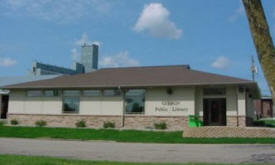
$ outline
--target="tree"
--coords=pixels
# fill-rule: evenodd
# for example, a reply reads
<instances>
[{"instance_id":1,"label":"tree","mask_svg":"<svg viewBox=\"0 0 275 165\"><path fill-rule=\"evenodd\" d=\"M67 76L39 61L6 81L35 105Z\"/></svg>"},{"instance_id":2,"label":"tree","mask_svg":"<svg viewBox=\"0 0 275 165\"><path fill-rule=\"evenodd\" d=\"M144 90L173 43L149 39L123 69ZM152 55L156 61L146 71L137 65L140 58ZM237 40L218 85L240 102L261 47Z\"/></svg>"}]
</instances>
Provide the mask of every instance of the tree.
<instances>
[{"instance_id":1,"label":"tree","mask_svg":"<svg viewBox=\"0 0 275 165\"><path fill-rule=\"evenodd\" d=\"M257 53L259 62L260 62L264 75L269 86L271 92L273 103L273 117L275 114L275 51L274 46L265 15L261 0L242 0L244 5L249 24L250 29L254 43Z\"/></svg>"}]
</instances>

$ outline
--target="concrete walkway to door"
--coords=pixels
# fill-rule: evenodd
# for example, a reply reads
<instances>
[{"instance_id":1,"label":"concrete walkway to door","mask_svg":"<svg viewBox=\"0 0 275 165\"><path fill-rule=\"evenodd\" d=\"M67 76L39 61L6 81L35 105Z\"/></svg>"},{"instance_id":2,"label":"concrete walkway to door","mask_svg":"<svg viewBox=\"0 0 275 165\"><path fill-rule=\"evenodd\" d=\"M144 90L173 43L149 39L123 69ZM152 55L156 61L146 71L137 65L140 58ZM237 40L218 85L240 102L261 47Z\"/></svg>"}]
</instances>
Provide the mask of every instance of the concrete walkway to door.
<instances>
[{"instance_id":1,"label":"concrete walkway to door","mask_svg":"<svg viewBox=\"0 0 275 165\"><path fill-rule=\"evenodd\" d=\"M34 155L60 157L73 159L92 160L101 160L131 162L168 162L173 163L196 162L205 162L214 163L212 162L227 163L254 162L256 163L263 162L275 163L275 145L264 145L250 144L246 145L230 144L226 145L212 144L152 144L130 143L105 142L101 141L80 141L58 140L30 139L4 138L0 138L0 154Z\"/></svg>"}]
</instances>

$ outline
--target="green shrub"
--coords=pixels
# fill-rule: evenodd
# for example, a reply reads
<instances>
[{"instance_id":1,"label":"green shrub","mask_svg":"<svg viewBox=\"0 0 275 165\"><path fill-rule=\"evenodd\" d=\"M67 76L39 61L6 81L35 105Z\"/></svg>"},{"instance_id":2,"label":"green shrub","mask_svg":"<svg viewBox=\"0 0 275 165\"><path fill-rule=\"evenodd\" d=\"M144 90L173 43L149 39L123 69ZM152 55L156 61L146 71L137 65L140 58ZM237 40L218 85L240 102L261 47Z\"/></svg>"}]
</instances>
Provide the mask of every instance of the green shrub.
<instances>
[{"instance_id":1,"label":"green shrub","mask_svg":"<svg viewBox=\"0 0 275 165\"><path fill-rule=\"evenodd\" d=\"M47 122L43 120L39 120L35 122L35 125L38 127L43 127L47 125Z\"/></svg>"},{"instance_id":2,"label":"green shrub","mask_svg":"<svg viewBox=\"0 0 275 165\"><path fill-rule=\"evenodd\" d=\"M81 120L75 123L76 127L81 128L86 127L86 122L83 120Z\"/></svg>"},{"instance_id":3,"label":"green shrub","mask_svg":"<svg viewBox=\"0 0 275 165\"><path fill-rule=\"evenodd\" d=\"M275 120L256 120L258 121L254 121L253 124L254 126L263 127L275 127Z\"/></svg>"},{"instance_id":4,"label":"green shrub","mask_svg":"<svg viewBox=\"0 0 275 165\"><path fill-rule=\"evenodd\" d=\"M13 119L10 121L11 125L18 125L20 123L15 119Z\"/></svg>"},{"instance_id":5,"label":"green shrub","mask_svg":"<svg viewBox=\"0 0 275 165\"><path fill-rule=\"evenodd\" d=\"M0 128L2 125L3 127L5 123L1 121L0 122Z\"/></svg>"},{"instance_id":6,"label":"green shrub","mask_svg":"<svg viewBox=\"0 0 275 165\"><path fill-rule=\"evenodd\" d=\"M156 129L163 129L161 130L167 129L167 126L165 122L161 122L159 123L154 123L155 130Z\"/></svg>"},{"instance_id":7,"label":"green shrub","mask_svg":"<svg viewBox=\"0 0 275 165\"><path fill-rule=\"evenodd\" d=\"M115 128L115 123L113 122L111 122L107 121L109 122L104 122L103 127L106 128Z\"/></svg>"}]
</instances>

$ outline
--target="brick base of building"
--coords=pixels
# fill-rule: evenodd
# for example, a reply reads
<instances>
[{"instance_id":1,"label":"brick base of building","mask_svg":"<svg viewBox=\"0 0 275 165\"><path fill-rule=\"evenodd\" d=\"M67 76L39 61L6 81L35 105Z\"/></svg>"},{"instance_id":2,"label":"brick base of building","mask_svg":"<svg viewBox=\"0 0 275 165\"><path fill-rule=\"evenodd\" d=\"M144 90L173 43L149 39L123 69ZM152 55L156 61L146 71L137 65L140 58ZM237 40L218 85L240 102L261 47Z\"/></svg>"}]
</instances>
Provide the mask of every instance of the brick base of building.
<instances>
[{"instance_id":1,"label":"brick base of building","mask_svg":"<svg viewBox=\"0 0 275 165\"><path fill-rule=\"evenodd\" d=\"M241 127L252 126L253 124L253 119L245 116L227 116L226 118L227 122L227 125L225 126L234 127Z\"/></svg>"},{"instance_id":2,"label":"brick base of building","mask_svg":"<svg viewBox=\"0 0 275 165\"><path fill-rule=\"evenodd\" d=\"M231 137L249 137L253 138L268 137L275 138L275 129L273 128L267 128L247 127L235 127L215 126L207 126L209 127L191 128L185 128L183 133L183 137L187 137L206 138L212 138Z\"/></svg>"},{"instance_id":3,"label":"brick base of building","mask_svg":"<svg viewBox=\"0 0 275 165\"><path fill-rule=\"evenodd\" d=\"M104 115L77 115L67 114L57 115L35 114L8 114L8 123L14 119L18 121L19 125L28 126L34 126L36 121L43 120L47 122L47 126L52 127L75 127L76 122L83 120L85 121L88 128L103 128L104 122L111 122L115 123L116 128L137 129L153 129L155 123L159 123L163 122L166 123L168 130L183 130L188 127L188 116L155 116L133 115L125 115L124 117L117 115L118 116ZM247 127L249 119L245 117L227 116L227 127Z\"/></svg>"},{"instance_id":4,"label":"brick base of building","mask_svg":"<svg viewBox=\"0 0 275 165\"><path fill-rule=\"evenodd\" d=\"M39 120L43 120L47 122L47 126L52 127L76 127L75 124L77 122L83 120L85 121L88 128L103 128L104 122L111 122L115 123L116 128L137 129L153 129L155 123L165 122L168 130L183 130L187 125L188 119L184 116L175 116L171 117L163 116L153 116L131 115L125 115L124 117L120 116L112 116L80 115L51 115L29 114L9 114L8 117L9 122L14 119L18 121L19 125L26 126L35 126L35 122Z\"/></svg>"}]
</instances>

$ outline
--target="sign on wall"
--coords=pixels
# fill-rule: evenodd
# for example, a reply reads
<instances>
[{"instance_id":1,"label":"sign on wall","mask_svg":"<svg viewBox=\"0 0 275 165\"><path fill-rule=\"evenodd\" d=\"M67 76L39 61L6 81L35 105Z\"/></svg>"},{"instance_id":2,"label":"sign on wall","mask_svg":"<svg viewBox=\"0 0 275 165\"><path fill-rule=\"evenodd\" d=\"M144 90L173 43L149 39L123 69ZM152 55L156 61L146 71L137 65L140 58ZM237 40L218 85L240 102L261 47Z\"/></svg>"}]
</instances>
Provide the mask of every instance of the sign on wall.
<instances>
[{"instance_id":1,"label":"sign on wall","mask_svg":"<svg viewBox=\"0 0 275 165\"><path fill-rule=\"evenodd\" d=\"M155 109L156 112L188 112L188 108L186 107L182 107L184 106L180 104L183 104L179 101L162 101L160 106L156 106Z\"/></svg>"}]
</instances>

